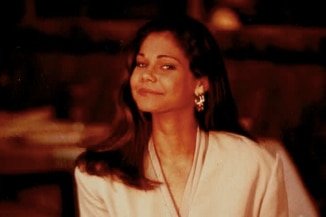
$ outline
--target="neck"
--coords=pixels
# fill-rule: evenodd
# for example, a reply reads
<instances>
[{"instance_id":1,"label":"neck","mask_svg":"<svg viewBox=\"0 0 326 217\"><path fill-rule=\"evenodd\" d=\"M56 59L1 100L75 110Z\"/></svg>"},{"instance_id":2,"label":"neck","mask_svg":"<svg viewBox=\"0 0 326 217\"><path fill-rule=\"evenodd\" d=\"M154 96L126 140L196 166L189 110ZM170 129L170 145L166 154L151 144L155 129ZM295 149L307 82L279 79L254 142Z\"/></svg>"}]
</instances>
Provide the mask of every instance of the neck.
<instances>
[{"instance_id":1,"label":"neck","mask_svg":"<svg viewBox=\"0 0 326 217\"><path fill-rule=\"evenodd\" d=\"M192 112L189 114L184 113L180 114L152 114L153 127L152 136L155 147L158 154L160 158L172 159L176 159L180 157L192 157L195 150L196 143L197 127L197 122Z\"/></svg>"}]
</instances>

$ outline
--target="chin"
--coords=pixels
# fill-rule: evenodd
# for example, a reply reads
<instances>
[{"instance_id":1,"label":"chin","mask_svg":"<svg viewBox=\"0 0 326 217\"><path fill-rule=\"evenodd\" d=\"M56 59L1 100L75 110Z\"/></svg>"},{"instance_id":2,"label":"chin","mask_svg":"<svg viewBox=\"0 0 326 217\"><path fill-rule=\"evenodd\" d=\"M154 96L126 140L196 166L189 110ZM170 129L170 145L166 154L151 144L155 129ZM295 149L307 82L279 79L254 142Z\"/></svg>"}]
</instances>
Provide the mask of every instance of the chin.
<instances>
[{"instance_id":1,"label":"chin","mask_svg":"<svg viewBox=\"0 0 326 217\"><path fill-rule=\"evenodd\" d=\"M140 105L139 104L137 105L139 110L143 112L150 112L148 113L156 112L160 109L155 106L151 105L142 105L144 104Z\"/></svg>"},{"instance_id":2,"label":"chin","mask_svg":"<svg viewBox=\"0 0 326 217\"><path fill-rule=\"evenodd\" d=\"M159 112L159 110L151 108L145 107L147 108L139 108L140 111L150 113L155 113Z\"/></svg>"},{"instance_id":3,"label":"chin","mask_svg":"<svg viewBox=\"0 0 326 217\"><path fill-rule=\"evenodd\" d=\"M137 99L135 100L137 105L138 109L144 112L153 112L157 111L162 110L162 107L164 110L164 106L159 103L157 99L149 100L141 100L143 99L137 100Z\"/></svg>"},{"instance_id":4,"label":"chin","mask_svg":"<svg viewBox=\"0 0 326 217\"><path fill-rule=\"evenodd\" d=\"M152 106L141 106L137 108L139 109L139 110L143 112L151 113L152 114L156 114L169 112L172 110L170 110L165 107L163 107L159 106L161 107L155 106L156 107Z\"/></svg>"}]
</instances>

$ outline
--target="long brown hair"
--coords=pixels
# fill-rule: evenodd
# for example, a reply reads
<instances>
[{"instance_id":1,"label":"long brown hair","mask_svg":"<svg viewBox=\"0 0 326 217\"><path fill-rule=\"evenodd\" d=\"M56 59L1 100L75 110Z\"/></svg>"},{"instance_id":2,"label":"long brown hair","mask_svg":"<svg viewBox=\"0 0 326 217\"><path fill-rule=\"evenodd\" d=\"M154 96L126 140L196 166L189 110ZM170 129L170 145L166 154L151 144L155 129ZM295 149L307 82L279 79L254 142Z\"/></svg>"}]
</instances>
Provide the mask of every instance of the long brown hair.
<instances>
[{"instance_id":1,"label":"long brown hair","mask_svg":"<svg viewBox=\"0 0 326 217\"><path fill-rule=\"evenodd\" d=\"M77 158L77 165L89 173L101 176L110 175L116 178L129 186L141 189L152 189L157 183L146 178L144 170L144 158L151 133L151 114L139 111L135 102L132 96L129 82L132 72L136 65L136 56L142 43L150 33L168 31L172 33L181 48L190 60L190 68L193 74L197 77L207 76L209 83L209 89L205 94L206 99L205 110L201 112L194 111L196 117L200 128L205 131L227 131L250 137L250 136L241 126L238 121L238 115L236 106L232 96L228 80L227 73L219 47L216 40L205 25L194 19L187 16L180 17L166 17L154 19L150 21L140 28L135 37L127 48L128 58L128 75L122 87L117 110L116 121L113 125L111 134L106 141L96 146L92 146L85 152Z\"/></svg>"}]
</instances>

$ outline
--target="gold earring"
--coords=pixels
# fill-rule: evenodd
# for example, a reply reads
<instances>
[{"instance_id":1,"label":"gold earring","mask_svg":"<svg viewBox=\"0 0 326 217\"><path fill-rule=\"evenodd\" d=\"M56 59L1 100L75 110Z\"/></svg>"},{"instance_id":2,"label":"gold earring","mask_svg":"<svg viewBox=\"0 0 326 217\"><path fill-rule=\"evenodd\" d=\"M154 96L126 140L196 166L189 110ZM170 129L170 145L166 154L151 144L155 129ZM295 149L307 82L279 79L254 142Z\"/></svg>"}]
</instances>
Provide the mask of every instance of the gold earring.
<instances>
[{"instance_id":1,"label":"gold earring","mask_svg":"<svg viewBox=\"0 0 326 217\"><path fill-rule=\"evenodd\" d=\"M198 112L200 112L204 110L204 106L205 98L204 93L199 93L201 94L195 94L194 103L195 103L195 107Z\"/></svg>"}]
</instances>

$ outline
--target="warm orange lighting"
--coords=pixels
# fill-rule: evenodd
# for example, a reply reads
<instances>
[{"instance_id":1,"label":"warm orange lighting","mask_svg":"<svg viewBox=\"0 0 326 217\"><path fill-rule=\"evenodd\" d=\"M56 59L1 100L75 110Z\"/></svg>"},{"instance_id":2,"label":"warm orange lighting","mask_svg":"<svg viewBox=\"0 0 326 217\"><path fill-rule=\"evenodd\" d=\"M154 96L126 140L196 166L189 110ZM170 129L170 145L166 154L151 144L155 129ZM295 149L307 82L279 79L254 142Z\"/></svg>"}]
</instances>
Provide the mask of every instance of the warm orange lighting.
<instances>
[{"instance_id":1,"label":"warm orange lighting","mask_svg":"<svg viewBox=\"0 0 326 217\"><path fill-rule=\"evenodd\" d=\"M211 25L214 29L221 30L237 30L241 28L242 24L237 15L232 9L226 8L217 8L212 14L210 20Z\"/></svg>"}]
</instances>

